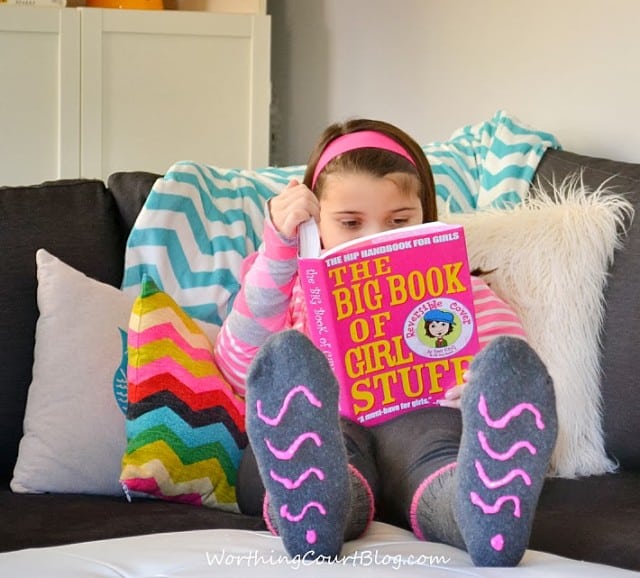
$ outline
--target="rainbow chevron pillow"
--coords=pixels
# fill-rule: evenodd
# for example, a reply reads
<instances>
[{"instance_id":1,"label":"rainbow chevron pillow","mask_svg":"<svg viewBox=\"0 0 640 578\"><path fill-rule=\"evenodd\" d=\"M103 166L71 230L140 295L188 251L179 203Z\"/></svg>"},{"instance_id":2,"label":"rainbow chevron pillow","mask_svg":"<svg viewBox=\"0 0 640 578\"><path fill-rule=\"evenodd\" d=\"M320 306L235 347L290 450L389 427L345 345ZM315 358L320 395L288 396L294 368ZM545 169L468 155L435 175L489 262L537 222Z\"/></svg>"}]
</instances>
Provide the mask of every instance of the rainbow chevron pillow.
<instances>
[{"instance_id":1,"label":"rainbow chevron pillow","mask_svg":"<svg viewBox=\"0 0 640 578\"><path fill-rule=\"evenodd\" d=\"M214 361L211 342L196 323L184 312L170 296L160 290L152 279L145 277L132 310L128 332L128 401L126 426L127 448L122 461L121 483L127 495L150 497L237 511L235 488L237 471L242 453L247 444L244 422L244 402L234 394L220 373Z\"/></svg>"}]
</instances>

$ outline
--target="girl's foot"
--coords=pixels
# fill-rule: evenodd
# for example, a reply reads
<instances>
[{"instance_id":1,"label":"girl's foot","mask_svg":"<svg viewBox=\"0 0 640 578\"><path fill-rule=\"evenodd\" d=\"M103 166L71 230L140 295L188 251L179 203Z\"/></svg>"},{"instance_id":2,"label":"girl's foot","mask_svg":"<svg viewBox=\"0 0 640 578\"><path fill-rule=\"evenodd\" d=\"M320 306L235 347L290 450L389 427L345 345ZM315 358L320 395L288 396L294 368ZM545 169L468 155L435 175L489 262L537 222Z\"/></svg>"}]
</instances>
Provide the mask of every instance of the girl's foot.
<instances>
[{"instance_id":1,"label":"girl's foot","mask_svg":"<svg viewBox=\"0 0 640 578\"><path fill-rule=\"evenodd\" d=\"M287 552L292 556L304 556L308 559L320 557L335 557L340 554L350 503L350 485L347 458L339 422L338 405L338 385L323 354L300 332L291 330L278 333L268 340L250 366L247 378L247 431L266 490L265 519L275 533L282 537Z\"/></svg>"},{"instance_id":2,"label":"girl's foot","mask_svg":"<svg viewBox=\"0 0 640 578\"><path fill-rule=\"evenodd\" d=\"M462 398L463 433L456 472L457 486L454 514L468 551L477 566L516 566L527 548L537 504L557 436L557 420L553 384L544 364L533 350L522 340L503 336L494 340L477 356L471 366L470 379Z\"/></svg>"}]
</instances>

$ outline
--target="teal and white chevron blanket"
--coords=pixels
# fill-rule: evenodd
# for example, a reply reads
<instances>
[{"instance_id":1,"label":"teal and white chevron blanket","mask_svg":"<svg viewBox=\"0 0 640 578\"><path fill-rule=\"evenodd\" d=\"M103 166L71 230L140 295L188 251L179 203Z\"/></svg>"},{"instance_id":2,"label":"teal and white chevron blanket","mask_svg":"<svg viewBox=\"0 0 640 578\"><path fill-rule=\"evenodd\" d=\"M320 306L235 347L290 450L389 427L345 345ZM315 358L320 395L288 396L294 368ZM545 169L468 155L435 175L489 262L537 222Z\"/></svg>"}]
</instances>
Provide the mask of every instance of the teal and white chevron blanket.
<instances>
[{"instance_id":1,"label":"teal and white chevron blanket","mask_svg":"<svg viewBox=\"0 0 640 578\"><path fill-rule=\"evenodd\" d=\"M440 209L446 206L449 212L468 212L493 207L500 208L519 203L526 195L539 162L547 148L561 148L553 134L536 130L525 125L504 111L498 111L491 120L464 127L453 133L448 141L429 144L423 147L433 171Z\"/></svg>"},{"instance_id":2,"label":"teal and white chevron blanket","mask_svg":"<svg viewBox=\"0 0 640 578\"><path fill-rule=\"evenodd\" d=\"M225 169L188 162L179 162L170 167L165 176L156 181L128 239L126 250L123 290L137 295L144 273L150 275L162 289L171 295L203 328L212 340L226 315L239 288L238 276L242 260L259 246L261 240L265 201L280 191L292 178L302 179L305 166L251 170ZM423 147L433 169L440 209L452 212L467 212L490 207L500 207L519 202L526 196L538 163L546 149L560 147L552 135L529 128L500 110L491 120L462 128L447 141L428 144Z\"/></svg>"}]
</instances>

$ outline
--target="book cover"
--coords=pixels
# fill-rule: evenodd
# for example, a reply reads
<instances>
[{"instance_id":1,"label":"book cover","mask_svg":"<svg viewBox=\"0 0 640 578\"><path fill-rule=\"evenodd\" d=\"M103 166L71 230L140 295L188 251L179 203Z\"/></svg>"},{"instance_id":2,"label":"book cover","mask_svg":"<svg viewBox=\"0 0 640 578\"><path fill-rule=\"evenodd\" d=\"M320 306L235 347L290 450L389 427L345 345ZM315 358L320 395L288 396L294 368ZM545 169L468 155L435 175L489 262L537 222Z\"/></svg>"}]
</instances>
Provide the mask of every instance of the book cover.
<instances>
[{"instance_id":1,"label":"book cover","mask_svg":"<svg viewBox=\"0 0 640 578\"><path fill-rule=\"evenodd\" d=\"M299 228L299 267L300 281L305 297L312 339L325 355L341 386L340 411L343 416L368 426L378 424L414 409L437 404L448 388L463 383L462 377L478 349L478 341L472 289L464 231L461 226L436 222L407 227L357 239L322 252L316 223L310 220Z\"/></svg>"}]
</instances>

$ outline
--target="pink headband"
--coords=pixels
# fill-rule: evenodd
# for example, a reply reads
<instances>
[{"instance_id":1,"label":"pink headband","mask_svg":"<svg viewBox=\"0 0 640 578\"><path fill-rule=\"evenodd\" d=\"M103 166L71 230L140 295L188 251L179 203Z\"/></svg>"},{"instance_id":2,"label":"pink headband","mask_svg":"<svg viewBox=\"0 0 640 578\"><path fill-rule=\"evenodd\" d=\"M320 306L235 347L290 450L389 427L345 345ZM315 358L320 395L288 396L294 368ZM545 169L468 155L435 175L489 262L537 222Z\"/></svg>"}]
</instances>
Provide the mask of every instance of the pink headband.
<instances>
[{"instance_id":1,"label":"pink headband","mask_svg":"<svg viewBox=\"0 0 640 578\"><path fill-rule=\"evenodd\" d=\"M386 150L397 154L407 159L416 167L416 163L408 152L398 143L390 137L380 132L374 131L366 130L346 134L336 138L329 143L323 151L316 165L312 180L312 189L314 189L319 175L329 162L341 154L353 150L365 148L374 148Z\"/></svg>"}]
</instances>

